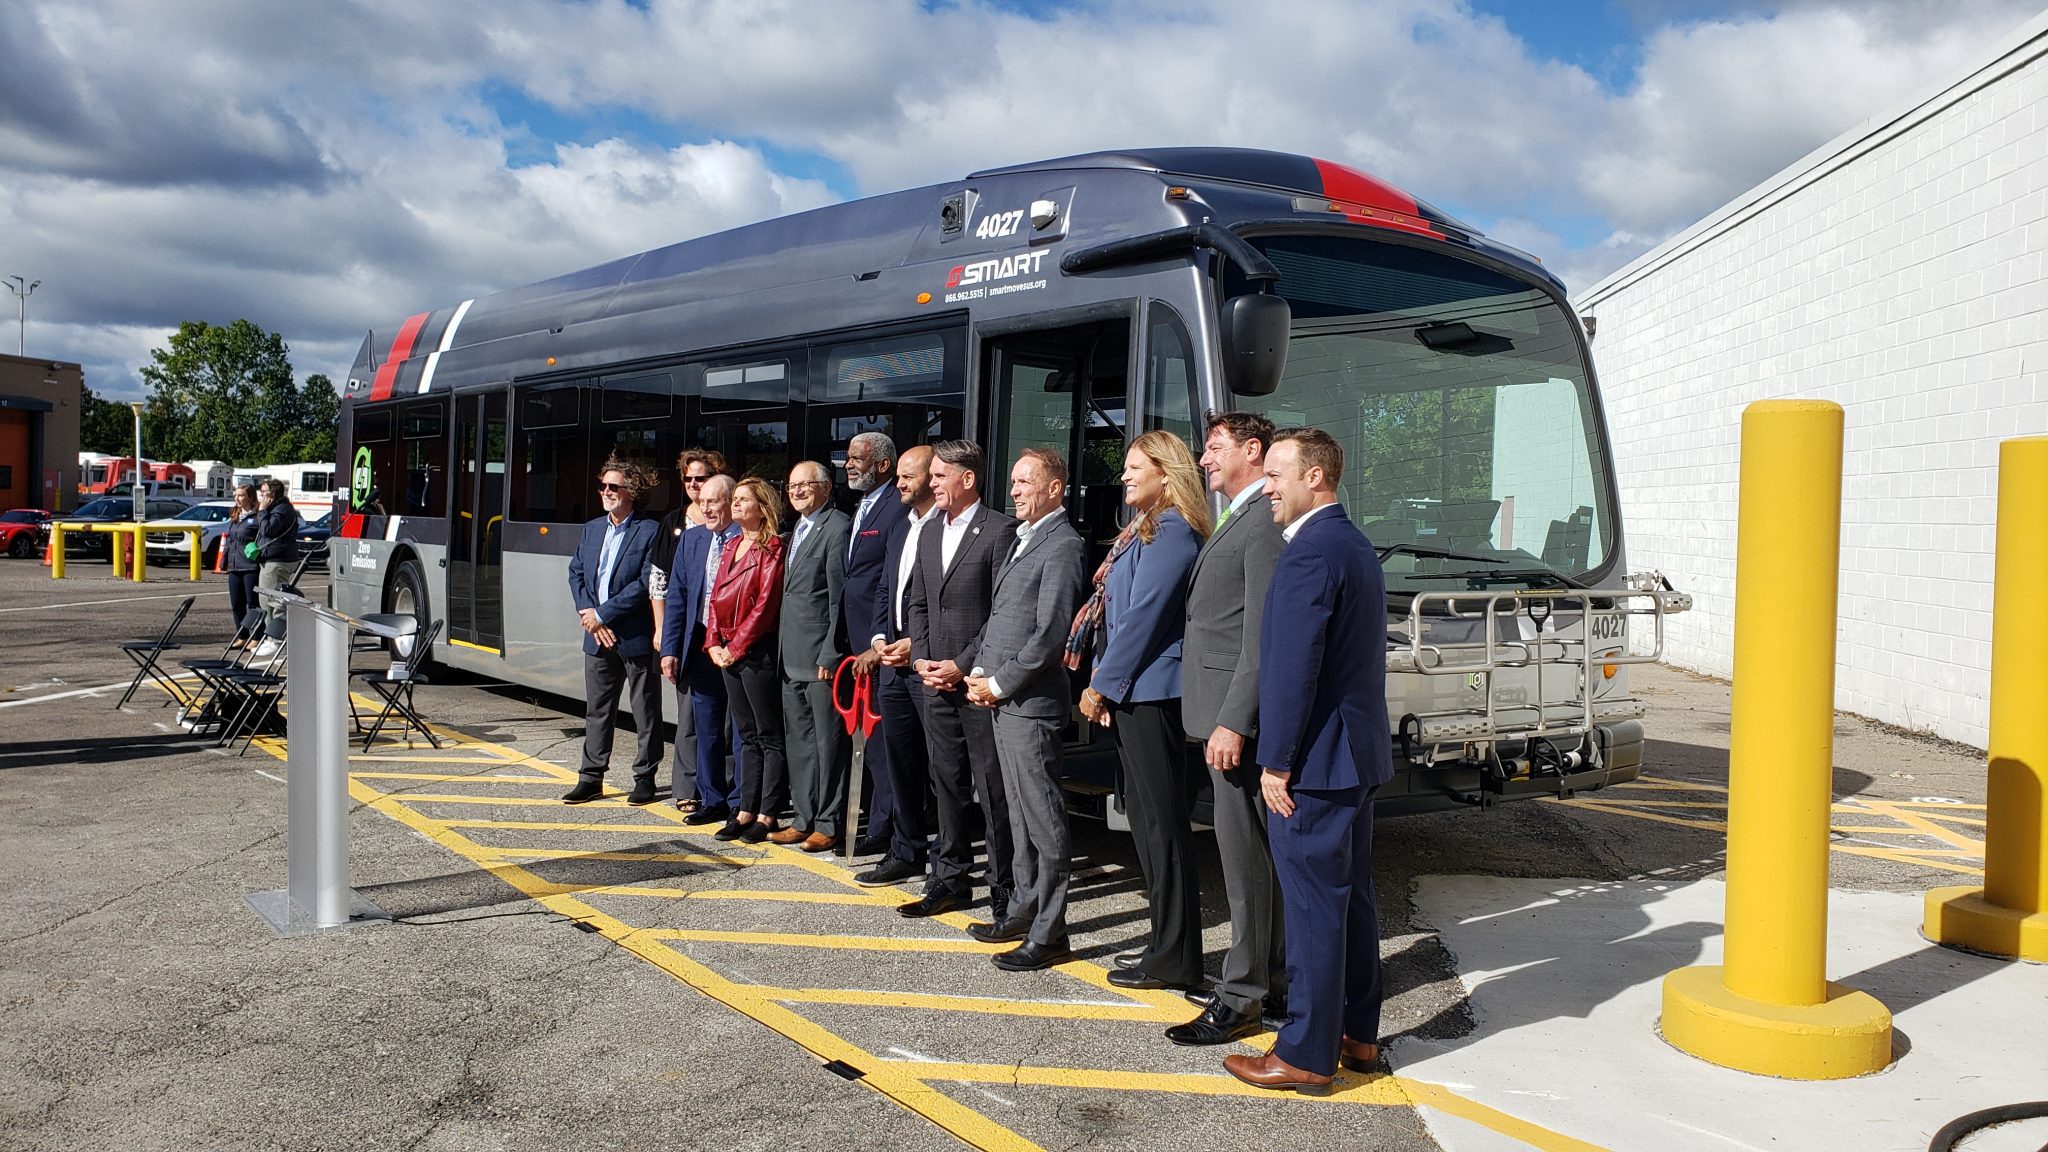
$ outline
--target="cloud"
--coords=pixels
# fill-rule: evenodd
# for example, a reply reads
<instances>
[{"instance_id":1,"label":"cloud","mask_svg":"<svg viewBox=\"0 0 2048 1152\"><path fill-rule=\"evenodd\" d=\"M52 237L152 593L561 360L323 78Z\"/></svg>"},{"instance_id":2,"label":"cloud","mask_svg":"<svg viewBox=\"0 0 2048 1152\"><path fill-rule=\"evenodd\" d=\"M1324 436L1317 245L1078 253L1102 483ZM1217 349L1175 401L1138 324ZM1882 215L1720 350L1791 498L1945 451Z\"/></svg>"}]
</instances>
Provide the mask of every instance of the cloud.
<instances>
[{"instance_id":1,"label":"cloud","mask_svg":"<svg viewBox=\"0 0 2048 1152\"><path fill-rule=\"evenodd\" d=\"M248 318L286 335L301 370L341 375L363 331L417 311L834 199L958 178L974 169L1096 149L1188 143L1269 147L1353 163L1485 224L1583 286L1849 126L1959 65L2030 13L2013 0L1839 4L1802 0L1645 8L1641 63L1622 91L1537 52L1501 18L1436 0L1334 0L1253 6L1222 0L1075 5L1027 12L984 0L800 3L795 0L498 0L492 4L370 0L344 5L278 5L222 0L30 0L0 7L0 270L46 281L29 306L31 352L82 361L96 389L133 394L135 368L179 321ZM793 172L830 172L841 188Z\"/></svg>"}]
</instances>

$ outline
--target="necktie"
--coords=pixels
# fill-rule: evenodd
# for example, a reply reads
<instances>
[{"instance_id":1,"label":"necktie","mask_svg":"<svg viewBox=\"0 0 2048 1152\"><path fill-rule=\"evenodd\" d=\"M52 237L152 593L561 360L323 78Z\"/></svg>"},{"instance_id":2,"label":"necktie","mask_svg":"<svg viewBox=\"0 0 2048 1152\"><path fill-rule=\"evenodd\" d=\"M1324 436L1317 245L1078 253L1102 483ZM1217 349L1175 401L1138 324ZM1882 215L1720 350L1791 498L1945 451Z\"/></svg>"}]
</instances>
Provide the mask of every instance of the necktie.
<instances>
[{"instance_id":1,"label":"necktie","mask_svg":"<svg viewBox=\"0 0 2048 1152\"><path fill-rule=\"evenodd\" d=\"M1217 528L1220 530L1224 524L1226 524L1231 515L1232 509L1227 505L1220 515L1217 522Z\"/></svg>"}]
</instances>

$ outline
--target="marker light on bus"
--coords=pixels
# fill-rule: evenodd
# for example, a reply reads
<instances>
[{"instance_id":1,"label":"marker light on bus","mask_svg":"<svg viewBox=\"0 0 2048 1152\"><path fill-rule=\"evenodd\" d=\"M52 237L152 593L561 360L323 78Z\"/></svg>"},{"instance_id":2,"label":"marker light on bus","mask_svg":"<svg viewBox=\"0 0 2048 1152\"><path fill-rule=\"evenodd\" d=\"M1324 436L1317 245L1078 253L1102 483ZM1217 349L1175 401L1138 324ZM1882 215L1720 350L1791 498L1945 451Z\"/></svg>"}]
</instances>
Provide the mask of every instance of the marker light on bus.
<instances>
[{"instance_id":1,"label":"marker light on bus","mask_svg":"<svg viewBox=\"0 0 2048 1152\"><path fill-rule=\"evenodd\" d=\"M922 305L927 304L931 301L932 297L929 292L920 292L916 297L916 303Z\"/></svg>"},{"instance_id":2,"label":"marker light on bus","mask_svg":"<svg viewBox=\"0 0 2048 1152\"><path fill-rule=\"evenodd\" d=\"M1616 674L1619 667L1615 664L1609 663L1603 665L1602 670L1604 679L1612 679Z\"/></svg>"}]
</instances>

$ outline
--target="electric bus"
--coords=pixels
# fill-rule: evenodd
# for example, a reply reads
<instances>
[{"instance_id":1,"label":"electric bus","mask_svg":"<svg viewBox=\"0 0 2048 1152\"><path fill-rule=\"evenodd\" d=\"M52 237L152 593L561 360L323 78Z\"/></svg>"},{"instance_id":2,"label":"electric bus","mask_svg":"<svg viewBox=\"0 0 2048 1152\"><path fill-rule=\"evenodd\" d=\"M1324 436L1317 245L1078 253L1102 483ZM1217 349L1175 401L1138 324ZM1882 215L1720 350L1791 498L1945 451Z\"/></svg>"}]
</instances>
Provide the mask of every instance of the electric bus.
<instances>
[{"instance_id":1,"label":"electric bus","mask_svg":"<svg viewBox=\"0 0 2048 1152\"><path fill-rule=\"evenodd\" d=\"M1167 148L1091 154L979 171L964 179L775 218L410 316L365 338L341 405L339 529L330 552L333 606L350 613L401 612L446 622L432 659L500 680L578 698L582 635L568 601L565 570L584 522L598 514L595 468L612 453L643 461L664 479L639 505L656 516L684 501L672 462L688 446L719 450L734 473L781 485L796 460L839 466L856 433L884 431L900 446L968 436L987 448L986 495L1000 501L1009 464L1027 446L1055 447L1072 463L1068 513L1099 556L1120 530L1122 454L1139 433L1166 428L1200 449L1204 412L1237 408L1330 432L1347 448L1341 501L1381 552L1388 586L1390 739L1398 770L1381 803L1397 810L1563 794L1633 779L1642 760L1642 705L1628 693L1626 665L1657 658L1666 614L1686 607L1683 595L1637 588L1627 577L1608 437L1584 331L1559 281L1535 261L1368 174L1328 161L1255 150ZM1082 763L1108 747L1107 736L1079 723L1068 732Z\"/></svg>"}]
</instances>

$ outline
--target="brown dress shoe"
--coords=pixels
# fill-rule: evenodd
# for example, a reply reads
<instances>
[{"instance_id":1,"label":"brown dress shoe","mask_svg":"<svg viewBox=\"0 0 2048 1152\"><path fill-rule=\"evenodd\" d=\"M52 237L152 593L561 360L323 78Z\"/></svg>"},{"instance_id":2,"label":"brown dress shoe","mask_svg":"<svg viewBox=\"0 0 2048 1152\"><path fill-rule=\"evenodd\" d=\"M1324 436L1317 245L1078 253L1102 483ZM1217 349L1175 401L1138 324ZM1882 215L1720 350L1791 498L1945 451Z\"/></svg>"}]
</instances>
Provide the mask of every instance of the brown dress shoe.
<instances>
[{"instance_id":1,"label":"brown dress shoe","mask_svg":"<svg viewBox=\"0 0 2048 1152\"><path fill-rule=\"evenodd\" d=\"M1328 1089L1332 1081L1330 1075L1319 1075L1294 1067L1275 1055L1251 1056L1234 1054L1225 1057L1223 1062L1227 1071L1242 1082L1258 1087L1272 1089L1291 1089L1298 1092L1318 1092Z\"/></svg>"},{"instance_id":2,"label":"brown dress shoe","mask_svg":"<svg viewBox=\"0 0 2048 1152\"><path fill-rule=\"evenodd\" d=\"M1346 1069L1361 1073L1371 1073L1378 1070L1379 1050L1377 1044L1357 1041L1345 1035L1340 1041L1340 1063Z\"/></svg>"},{"instance_id":3,"label":"brown dress shoe","mask_svg":"<svg viewBox=\"0 0 2048 1152\"><path fill-rule=\"evenodd\" d=\"M827 835L820 832L811 832L801 845L802 850L808 853L816 853L829 852L836 848L839 842L837 837Z\"/></svg>"},{"instance_id":4,"label":"brown dress shoe","mask_svg":"<svg viewBox=\"0 0 2048 1152\"><path fill-rule=\"evenodd\" d=\"M781 845L797 844L806 838L807 833L793 826L785 826L767 834L766 838L769 842Z\"/></svg>"}]
</instances>

